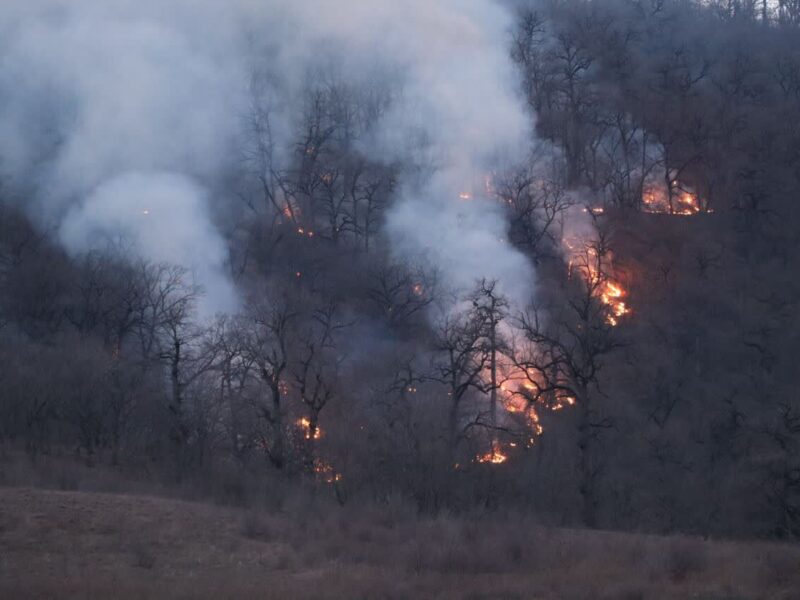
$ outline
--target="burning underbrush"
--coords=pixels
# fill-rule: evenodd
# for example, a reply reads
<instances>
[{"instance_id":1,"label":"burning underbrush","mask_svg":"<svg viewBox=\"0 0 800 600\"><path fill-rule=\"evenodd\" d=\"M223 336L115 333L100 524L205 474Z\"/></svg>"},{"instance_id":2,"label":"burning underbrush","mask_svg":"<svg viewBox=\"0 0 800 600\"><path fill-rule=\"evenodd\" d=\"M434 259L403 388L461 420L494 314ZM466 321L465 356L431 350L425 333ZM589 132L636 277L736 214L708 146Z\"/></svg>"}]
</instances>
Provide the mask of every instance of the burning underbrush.
<instances>
[{"instance_id":1,"label":"burning underbrush","mask_svg":"<svg viewBox=\"0 0 800 600\"><path fill-rule=\"evenodd\" d=\"M611 217L605 206L596 202L582 205L565 197L562 205L544 181L533 177L521 183L529 186L529 193L540 197L520 200L521 180L516 180L517 186L497 185L493 176L486 175L480 183L470 186L470 191L461 194L461 200L471 200L477 197L500 201L511 210L519 209L520 204L543 211L552 221L561 223L561 248L566 270L566 278L580 284L586 295L586 305L598 304L600 318L606 327L617 328L635 316L630 297L630 273L619 265L612 250L606 225ZM501 465L506 463L522 450L533 447L544 432L541 415L543 411L557 412L576 405L578 400L568 385L558 381L550 381L548 374L520 365L519 360L502 354L493 373L488 367L482 375L488 395L498 394L502 413L502 426L498 428L496 414L491 416L492 430L489 435L488 448L473 459L476 464ZM643 184L641 213L685 217L713 212L693 188L676 180L665 180L649 179Z\"/></svg>"},{"instance_id":2,"label":"burning underbrush","mask_svg":"<svg viewBox=\"0 0 800 600\"><path fill-rule=\"evenodd\" d=\"M692 216L703 213L713 212L691 187L680 182L675 181L661 184L649 183L645 184L642 194L642 212L654 214L665 214L677 216Z\"/></svg>"},{"instance_id":3,"label":"burning underbrush","mask_svg":"<svg viewBox=\"0 0 800 600\"><path fill-rule=\"evenodd\" d=\"M487 362L480 375L478 416L468 436L476 447L468 464L498 467L507 464L535 445L544 433L543 414L560 412L575 406L580 401L567 382L555 380L539 369L527 367L509 347L504 349L492 342L494 358ZM596 306L599 322L604 328L619 328L635 316L631 300L631 278L627 268L621 268L610 246L605 226L617 213L598 202L577 203L574 199L559 196L545 180L534 177L529 182L531 194L542 194L545 199L539 207L548 212L561 229L560 249L565 270L564 276L586 295L585 301ZM647 181L642 193L641 213L684 217L711 212L699 195L688 186L675 182L669 186L658 180ZM318 481L331 484L342 482L345 476L332 465L319 442L324 435L322 429L305 416L295 421L300 443L312 458L307 469ZM509 196L509 191L489 173L466 185L453 196L456 202L501 202L505 210L516 210L521 199ZM413 278L408 285L408 297L415 300L429 295L428 286ZM288 224L293 224L301 213L301 208L286 204L282 213ZM501 336L510 341L519 336L509 318L502 324ZM302 237L313 237L313 232L298 226L295 231ZM406 387L409 394L417 394L416 383ZM464 470L466 463L454 461L455 470Z\"/></svg>"},{"instance_id":4,"label":"burning underbrush","mask_svg":"<svg viewBox=\"0 0 800 600\"><path fill-rule=\"evenodd\" d=\"M526 368L504 355L499 362L498 369L499 376L497 388L499 404L503 412L498 418L499 425L490 437L489 449L473 458L476 464L501 465L523 452L534 447L545 432L542 416L544 412L555 413L574 406L577 400L567 387L548 380L539 369ZM484 378L490 386L490 374L484 373Z\"/></svg>"}]
</instances>

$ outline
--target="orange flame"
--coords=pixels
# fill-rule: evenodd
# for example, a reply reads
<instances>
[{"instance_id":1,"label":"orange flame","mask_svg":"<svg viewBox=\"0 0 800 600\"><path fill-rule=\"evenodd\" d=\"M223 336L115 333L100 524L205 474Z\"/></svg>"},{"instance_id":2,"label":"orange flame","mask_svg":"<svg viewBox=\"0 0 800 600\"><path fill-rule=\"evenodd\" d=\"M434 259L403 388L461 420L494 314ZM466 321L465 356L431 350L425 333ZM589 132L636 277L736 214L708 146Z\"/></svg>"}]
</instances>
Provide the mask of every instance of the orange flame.
<instances>
[{"instance_id":1,"label":"orange flame","mask_svg":"<svg viewBox=\"0 0 800 600\"><path fill-rule=\"evenodd\" d=\"M331 484L341 481L343 477L341 473L336 472L332 465L321 459L315 459L313 469L315 474L326 483Z\"/></svg>"},{"instance_id":2,"label":"orange flame","mask_svg":"<svg viewBox=\"0 0 800 600\"><path fill-rule=\"evenodd\" d=\"M502 464L508 460L508 456L502 452L497 442L493 442L492 445L491 451L485 454L477 456L476 459L477 463Z\"/></svg>"},{"instance_id":3,"label":"orange flame","mask_svg":"<svg viewBox=\"0 0 800 600\"><path fill-rule=\"evenodd\" d=\"M643 212L654 214L669 214L677 216L691 216L710 211L702 208L699 195L690 190L684 189L679 183L675 182L676 189L673 194L671 205L669 194L664 185L658 186L649 186L644 189L642 195Z\"/></svg>"},{"instance_id":4,"label":"orange flame","mask_svg":"<svg viewBox=\"0 0 800 600\"><path fill-rule=\"evenodd\" d=\"M631 309L627 305L625 299L627 293L620 283L599 270L598 265L599 260L596 249L592 247L584 247L582 252L578 250L581 244L574 240L563 239L563 244L569 250L571 255L568 260L568 275L572 275L576 268L581 274L587 283L592 289L592 293L608 310L605 321L612 326L617 326L621 318L631 313Z\"/></svg>"},{"instance_id":5,"label":"orange flame","mask_svg":"<svg viewBox=\"0 0 800 600\"><path fill-rule=\"evenodd\" d=\"M310 439L318 440L323 436L322 430L319 426L313 427L313 435L312 432L312 424L310 420L306 417L302 417L297 421L297 425L302 429L305 440L312 440Z\"/></svg>"}]
</instances>

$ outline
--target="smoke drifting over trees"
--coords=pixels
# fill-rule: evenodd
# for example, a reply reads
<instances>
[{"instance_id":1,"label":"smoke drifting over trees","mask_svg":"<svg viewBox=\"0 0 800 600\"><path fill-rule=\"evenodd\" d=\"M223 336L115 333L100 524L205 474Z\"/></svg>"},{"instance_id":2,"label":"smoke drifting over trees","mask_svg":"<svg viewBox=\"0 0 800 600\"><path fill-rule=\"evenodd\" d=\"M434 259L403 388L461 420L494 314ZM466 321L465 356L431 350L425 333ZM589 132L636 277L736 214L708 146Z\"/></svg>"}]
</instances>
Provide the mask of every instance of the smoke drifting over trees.
<instances>
[{"instance_id":1,"label":"smoke drifting over trees","mask_svg":"<svg viewBox=\"0 0 800 600\"><path fill-rule=\"evenodd\" d=\"M489 209L474 211L471 237L458 233L455 211L441 200L463 191L498 151L524 153L529 123L515 89L516 75L505 51L504 37L510 24L509 14L490 2L431 6L357 1L344 13L329 3L251 2L237 1L222 7L216 2L143 2L34 2L4 10L3 166L9 183L35 195L22 201L35 220L57 229L61 240L73 254L123 237L141 256L189 265L206 291L207 310L229 311L236 307L232 283L226 280L226 254L222 237L213 224L214 211L225 213L234 191L226 188L231 170L241 164L250 145L269 144L269 168L286 170L294 154L295 133L302 124L307 94L330 89L342 115L319 115L317 136L342 135L342 143L385 164L404 162L422 172L398 182L397 195L406 199L389 217L399 256L424 249L458 285L471 284L477 276L496 276L524 266L522 255L499 244L505 221ZM338 117L347 120L342 131L330 131ZM487 253L506 257L502 261L488 260Z\"/></svg>"},{"instance_id":2,"label":"smoke drifting over trees","mask_svg":"<svg viewBox=\"0 0 800 600\"><path fill-rule=\"evenodd\" d=\"M302 1L35 1L6 3L0 10L0 386L0 442L33 455L73 452L92 464L156 465L160 477L311 482L341 502L386 502L398 496L421 511L526 508L543 521L588 526L745 535L800 535L800 408L796 397L798 215L795 199L800 186L800 16L794 3L646 1Z\"/></svg>"}]
</instances>

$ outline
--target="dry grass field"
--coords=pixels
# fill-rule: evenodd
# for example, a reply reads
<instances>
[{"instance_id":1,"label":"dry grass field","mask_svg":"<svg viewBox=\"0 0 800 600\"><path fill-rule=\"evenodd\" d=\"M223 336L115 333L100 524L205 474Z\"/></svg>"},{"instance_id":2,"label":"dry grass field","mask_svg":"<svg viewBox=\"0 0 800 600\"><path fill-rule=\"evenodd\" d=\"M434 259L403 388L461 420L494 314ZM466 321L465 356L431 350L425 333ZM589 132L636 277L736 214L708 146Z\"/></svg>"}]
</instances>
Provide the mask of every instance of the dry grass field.
<instances>
[{"instance_id":1,"label":"dry grass field","mask_svg":"<svg viewBox=\"0 0 800 600\"><path fill-rule=\"evenodd\" d=\"M421 519L397 509L362 511L347 507L319 512L300 505L269 513L147 496L0 487L0 598L124 598L395 599L505 599L550 598L600 599L689 598L800 598L800 547L770 543L743 543L544 528L508 515L479 519L444 517Z\"/></svg>"}]
</instances>

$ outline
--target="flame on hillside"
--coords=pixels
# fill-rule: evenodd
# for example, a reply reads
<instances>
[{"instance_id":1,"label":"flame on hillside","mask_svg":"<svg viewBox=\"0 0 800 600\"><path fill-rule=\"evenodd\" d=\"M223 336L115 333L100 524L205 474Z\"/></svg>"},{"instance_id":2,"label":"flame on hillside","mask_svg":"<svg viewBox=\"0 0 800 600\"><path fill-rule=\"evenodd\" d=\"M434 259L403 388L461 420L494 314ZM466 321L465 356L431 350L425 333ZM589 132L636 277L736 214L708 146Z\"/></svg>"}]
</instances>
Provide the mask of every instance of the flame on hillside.
<instances>
[{"instance_id":1,"label":"flame on hillside","mask_svg":"<svg viewBox=\"0 0 800 600\"><path fill-rule=\"evenodd\" d=\"M506 420L513 421L523 425L524 429L515 435L514 440L503 442L495 438L491 442L491 448L487 453L477 455L473 461L482 464L500 464L511 458L520 448L528 449L535 445L538 437L544 433L544 428L541 422L541 411L551 411L556 412L575 405L577 401L575 397L562 390L554 390L544 380L542 374L533 369L526 370L513 364L506 357L500 356L498 366L499 382L498 387L498 399L505 414ZM483 376L485 383L490 383L488 370Z\"/></svg>"},{"instance_id":2,"label":"flame on hillside","mask_svg":"<svg viewBox=\"0 0 800 600\"><path fill-rule=\"evenodd\" d=\"M499 443L493 442L491 450L485 454L477 456L476 459L477 463L502 464L508 460L508 456L502 450Z\"/></svg>"},{"instance_id":3,"label":"flame on hillside","mask_svg":"<svg viewBox=\"0 0 800 600\"><path fill-rule=\"evenodd\" d=\"M306 236L310 238L314 237L315 233L311 230L306 230L305 228L299 227L296 229L298 235L302 236Z\"/></svg>"},{"instance_id":4,"label":"flame on hillside","mask_svg":"<svg viewBox=\"0 0 800 600\"><path fill-rule=\"evenodd\" d=\"M574 239L564 239L564 244L568 252L568 274L571 278L576 272L582 277L593 297L597 298L607 310L606 321L610 326L618 326L622 318L630 314L631 310L626 301L627 292L619 281L615 280L611 274L610 254L607 250L602 256L593 243Z\"/></svg>"},{"instance_id":5,"label":"flame on hillside","mask_svg":"<svg viewBox=\"0 0 800 600\"><path fill-rule=\"evenodd\" d=\"M698 194L688 186L675 182L669 190L666 184L646 184L642 193L642 211L653 214L666 214L678 216L691 216L703 213L714 212L704 206Z\"/></svg>"},{"instance_id":6,"label":"flame on hillside","mask_svg":"<svg viewBox=\"0 0 800 600\"><path fill-rule=\"evenodd\" d=\"M303 436L306 440L317 440L321 439L323 434L322 429L318 425L314 426L309 418L303 417L297 420L297 426L301 429Z\"/></svg>"},{"instance_id":7,"label":"flame on hillside","mask_svg":"<svg viewBox=\"0 0 800 600\"><path fill-rule=\"evenodd\" d=\"M330 463L318 458L314 460L313 470L317 477L326 483L333 484L341 481L343 477L341 473L338 473Z\"/></svg>"}]
</instances>

